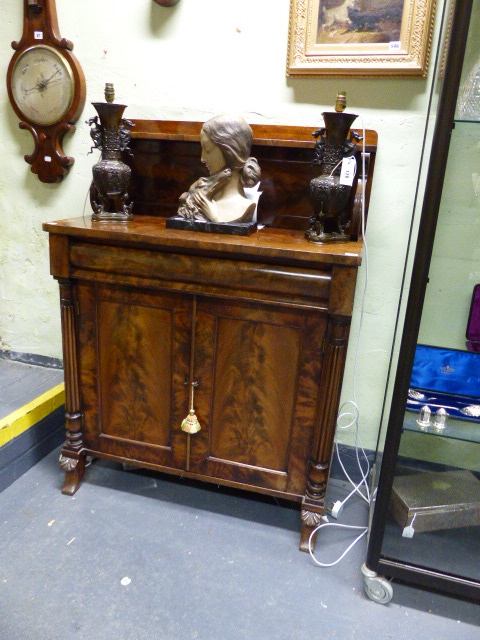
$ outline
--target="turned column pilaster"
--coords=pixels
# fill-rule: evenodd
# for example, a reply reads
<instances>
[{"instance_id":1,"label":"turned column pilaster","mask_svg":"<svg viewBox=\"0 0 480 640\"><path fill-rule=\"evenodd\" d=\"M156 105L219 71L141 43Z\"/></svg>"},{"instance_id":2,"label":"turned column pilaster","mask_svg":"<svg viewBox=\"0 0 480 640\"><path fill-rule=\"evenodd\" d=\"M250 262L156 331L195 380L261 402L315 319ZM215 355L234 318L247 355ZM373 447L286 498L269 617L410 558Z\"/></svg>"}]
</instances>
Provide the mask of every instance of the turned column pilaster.
<instances>
[{"instance_id":1,"label":"turned column pilaster","mask_svg":"<svg viewBox=\"0 0 480 640\"><path fill-rule=\"evenodd\" d=\"M317 406L317 416L315 433L309 460L307 466L307 474L306 489L301 511L302 529L300 545L301 550L308 551L308 541L312 531L320 523L325 507L325 497L330 467L331 455L336 427L338 408L350 326L350 317L330 317L325 343L323 363L320 384L319 402Z\"/></svg>"},{"instance_id":2,"label":"turned column pilaster","mask_svg":"<svg viewBox=\"0 0 480 640\"><path fill-rule=\"evenodd\" d=\"M66 441L62 449L59 462L66 475L65 483L62 492L71 495L75 492L79 485L83 476L85 464L85 455L81 453L83 449L82 426L82 417L80 395L78 363L76 346L75 311L74 295L72 282L65 278L59 278L62 337L62 344L64 365L65 389Z\"/></svg>"}]
</instances>

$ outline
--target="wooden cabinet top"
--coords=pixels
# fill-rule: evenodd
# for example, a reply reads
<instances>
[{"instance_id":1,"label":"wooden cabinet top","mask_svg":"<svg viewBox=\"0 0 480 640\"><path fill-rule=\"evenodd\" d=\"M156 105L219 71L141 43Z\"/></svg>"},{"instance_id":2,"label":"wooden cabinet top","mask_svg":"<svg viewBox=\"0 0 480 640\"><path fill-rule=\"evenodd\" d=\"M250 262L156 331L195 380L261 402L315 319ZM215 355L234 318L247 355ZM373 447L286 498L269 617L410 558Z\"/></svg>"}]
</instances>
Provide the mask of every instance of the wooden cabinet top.
<instances>
[{"instance_id":1,"label":"wooden cabinet top","mask_svg":"<svg viewBox=\"0 0 480 640\"><path fill-rule=\"evenodd\" d=\"M51 234L64 236L97 244L140 247L160 251L199 255L221 256L225 258L274 262L320 265L333 264L349 266L358 266L361 262L362 249L363 245L361 241L320 245L306 241L303 231L265 227L248 237L181 230L167 229L165 218L153 216L136 216L132 222L123 223L92 222L89 216L43 223L43 229Z\"/></svg>"}]
</instances>

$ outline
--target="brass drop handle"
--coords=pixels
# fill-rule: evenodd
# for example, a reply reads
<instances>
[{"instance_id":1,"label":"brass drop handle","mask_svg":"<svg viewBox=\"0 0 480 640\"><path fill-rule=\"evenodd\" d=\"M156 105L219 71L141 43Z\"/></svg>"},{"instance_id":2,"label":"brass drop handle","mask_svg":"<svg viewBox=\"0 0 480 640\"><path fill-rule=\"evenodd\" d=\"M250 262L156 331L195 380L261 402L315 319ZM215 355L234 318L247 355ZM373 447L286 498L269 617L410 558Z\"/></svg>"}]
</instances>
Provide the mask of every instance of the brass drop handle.
<instances>
[{"instance_id":1,"label":"brass drop handle","mask_svg":"<svg viewBox=\"0 0 480 640\"><path fill-rule=\"evenodd\" d=\"M195 413L194 406L194 390L198 385L198 381L192 381L190 388L190 409L189 413L186 417L181 424L181 429L189 434L194 434L201 430L201 426Z\"/></svg>"}]
</instances>

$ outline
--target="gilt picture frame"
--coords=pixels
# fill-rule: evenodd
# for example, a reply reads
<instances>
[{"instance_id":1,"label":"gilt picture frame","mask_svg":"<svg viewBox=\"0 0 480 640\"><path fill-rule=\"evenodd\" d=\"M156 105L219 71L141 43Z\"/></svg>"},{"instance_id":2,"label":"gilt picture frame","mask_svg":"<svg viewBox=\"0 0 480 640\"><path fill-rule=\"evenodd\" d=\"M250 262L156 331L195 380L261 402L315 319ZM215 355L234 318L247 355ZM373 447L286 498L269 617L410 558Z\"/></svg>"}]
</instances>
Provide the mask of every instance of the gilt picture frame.
<instances>
[{"instance_id":1,"label":"gilt picture frame","mask_svg":"<svg viewBox=\"0 0 480 640\"><path fill-rule=\"evenodd\" d=\"M435 15L436 0L290 0L289 33L287 67L287 76L403 76L425 77L427 73Z\"/></svg>"}]
</instances>

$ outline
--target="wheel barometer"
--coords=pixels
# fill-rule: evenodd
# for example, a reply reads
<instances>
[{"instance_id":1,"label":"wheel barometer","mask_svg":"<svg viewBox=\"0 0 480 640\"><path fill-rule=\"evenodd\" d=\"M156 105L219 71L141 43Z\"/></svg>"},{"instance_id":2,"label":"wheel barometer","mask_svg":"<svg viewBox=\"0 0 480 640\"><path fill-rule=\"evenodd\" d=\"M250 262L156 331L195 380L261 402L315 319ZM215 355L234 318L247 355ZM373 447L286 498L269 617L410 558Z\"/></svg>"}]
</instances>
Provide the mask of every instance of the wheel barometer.
<instances>
[{"instance_id":1,"label":"wheel barometer","mask_svg":"<svg viewBox=\"0 0 480 640\"><path fill-rule=\"evenodd\" d=\"M59 36L55 4L54 0L24 0L24 22L22 39L18 42L11 42L15 52L10 62L7 73L7 87L10 101L15 112L20 119L20 128L29 130L33 137L35 145L33 153L25 156L26 162L30 164L32 172L36 174L42 182L58 182L64 177L75 160L65 155L62 148L62 142L66 132L72 132L75 128L73 123L77 120L84 106L86 97L85 80L81 67L71 52L74 44Z\"/></svg>"}]
</instances>

